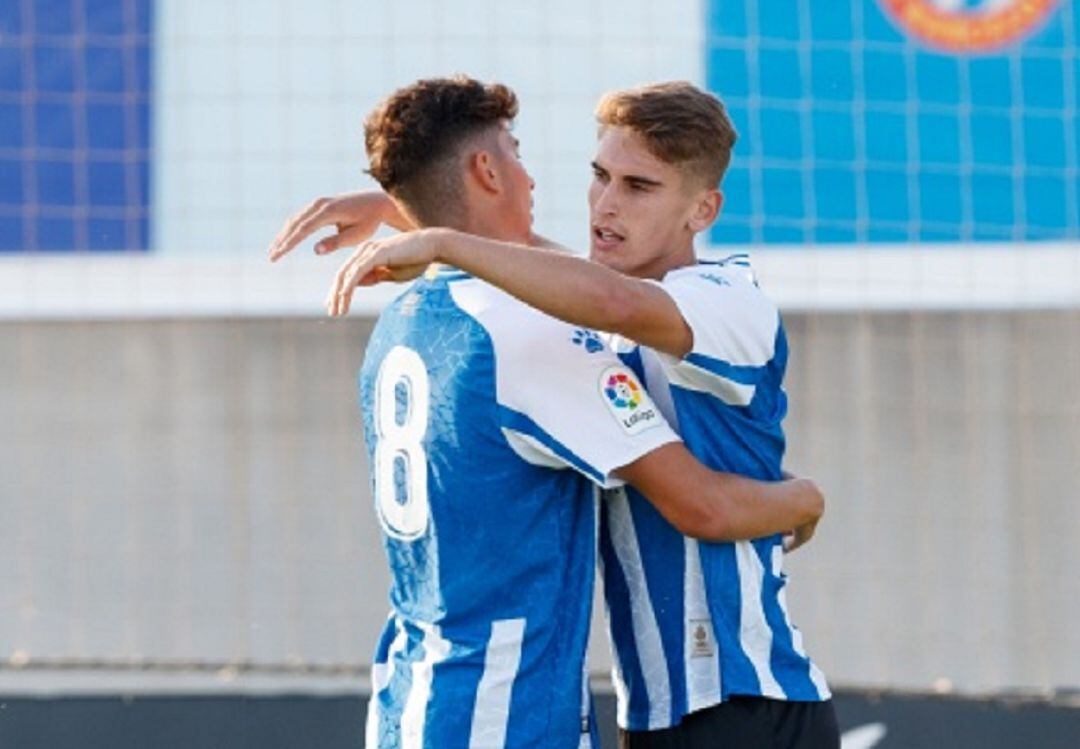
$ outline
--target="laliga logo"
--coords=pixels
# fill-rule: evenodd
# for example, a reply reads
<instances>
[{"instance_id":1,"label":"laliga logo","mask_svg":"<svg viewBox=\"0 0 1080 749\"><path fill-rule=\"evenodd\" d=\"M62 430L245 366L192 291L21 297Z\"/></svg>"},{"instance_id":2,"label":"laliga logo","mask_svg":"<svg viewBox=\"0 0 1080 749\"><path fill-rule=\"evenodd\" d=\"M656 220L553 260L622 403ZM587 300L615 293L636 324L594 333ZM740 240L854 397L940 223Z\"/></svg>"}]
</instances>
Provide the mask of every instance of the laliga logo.
<instances>
[{"instance_id":1,"label":"laliga logo","mask_svg":"<svg viewBox=\"0 0 1080 749\"><path fill-rule=\"evenodd\" d=\"M955 52L985 52L1003 47L1019 40L1043 23L1058 4L1060 0L878 0L901 27L932 46Z\"/></svg>"},{"instance_id":2,"label":"laliga logo","mask_svg":"<svg viewBox=\"0 0 1080 749\"><path fill-rule=\"evenodd\" d=\"M608 408L626 434L634 435L649 428L660 425L663 421L647 396L631 373L622 366L613 366L604 370L599 380L599 389Z\"/></svg>"},{"instance_id":3,"label":"laliga logo","mask_svg":"<svg viewBox=\"0 0 1080 749\"><path fill-rule=\"evenodd\" d=\"M641 402L640 390L637 384L626 374L620 372L612 375L608 378L605 389L605 394L614 406L621 409L635 410Z\"/></svg>"}]
</instances>

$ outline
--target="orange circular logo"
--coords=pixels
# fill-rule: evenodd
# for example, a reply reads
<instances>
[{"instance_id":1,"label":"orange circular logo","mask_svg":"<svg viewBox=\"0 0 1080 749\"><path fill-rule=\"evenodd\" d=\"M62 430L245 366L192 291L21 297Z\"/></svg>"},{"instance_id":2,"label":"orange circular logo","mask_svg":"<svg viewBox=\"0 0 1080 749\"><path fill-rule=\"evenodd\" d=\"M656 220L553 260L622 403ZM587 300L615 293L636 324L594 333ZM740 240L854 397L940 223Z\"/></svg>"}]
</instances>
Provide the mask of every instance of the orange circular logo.
<instances>
[{"instance_id":1,"label":"orange circular logo","mask_svg":"<svg viewBox=\"0 0 1080 749\"><path fill-rule=\"evenodd\" d=\"M978 0L974 3L969 0L879 0L896 22L907 31L932 46L956 52L983 52L998 49L1022 39L1041 25L1060 2L1057 0Z\"/></svg>"}]
</instances>

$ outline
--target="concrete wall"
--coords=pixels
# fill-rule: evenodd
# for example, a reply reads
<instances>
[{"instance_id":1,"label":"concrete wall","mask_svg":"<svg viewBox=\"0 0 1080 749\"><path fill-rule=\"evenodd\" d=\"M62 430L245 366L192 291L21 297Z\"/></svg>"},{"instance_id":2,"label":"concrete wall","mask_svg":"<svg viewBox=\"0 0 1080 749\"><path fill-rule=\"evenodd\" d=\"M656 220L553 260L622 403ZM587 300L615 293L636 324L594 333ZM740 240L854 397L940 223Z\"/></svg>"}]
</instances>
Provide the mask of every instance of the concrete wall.
<instances>
[{"instance_id":1,"label":"concrete wall","mask_svg":"<svg viewBox=\"0 0 1080 749\"><path fill-rule=\"evenodd\" d=\"M355 396L355 375L372 321L327 322L293 319L0 323L0 580L0 656L14 664L83 661L189 664L364 665L386 613L384 565L369 497ZM789 604L811 651L835 684L982 691L1080 686L1080 596L1076 596L1080 513L1080 311L1015 313L790 314L790 469L815 476L828 491L828 514L813 544L789 559ZM605 669L609 657L601 634L594 636L594 666ZM9 691L29 682L10 668L0 674Z\"/></svg>"}]
</instances>

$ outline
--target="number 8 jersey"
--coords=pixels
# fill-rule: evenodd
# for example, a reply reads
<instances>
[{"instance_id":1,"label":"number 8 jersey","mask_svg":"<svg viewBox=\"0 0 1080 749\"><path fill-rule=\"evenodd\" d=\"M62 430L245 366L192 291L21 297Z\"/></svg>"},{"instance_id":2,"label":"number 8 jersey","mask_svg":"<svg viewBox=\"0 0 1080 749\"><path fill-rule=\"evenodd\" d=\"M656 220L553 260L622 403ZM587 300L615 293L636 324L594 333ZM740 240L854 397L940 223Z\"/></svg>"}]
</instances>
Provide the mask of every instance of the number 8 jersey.
<instances>
[{"instance_id":1,"label":"number 8 jersey","mask_svg":"<svg viewBox=\"0 0 1080 749\"><path fill-rule=\"evenodd\" d=\"M371 337L360 377L360 395L376 507L392 576L390 617L374 658L367 747L577 747L595 745L584 672L595 560L596 488L618 485L611 472L676 438L631 371L591 333L566 325L461 272L442 271L420 280L383 312Z\"/></svg>"}]
</instances>

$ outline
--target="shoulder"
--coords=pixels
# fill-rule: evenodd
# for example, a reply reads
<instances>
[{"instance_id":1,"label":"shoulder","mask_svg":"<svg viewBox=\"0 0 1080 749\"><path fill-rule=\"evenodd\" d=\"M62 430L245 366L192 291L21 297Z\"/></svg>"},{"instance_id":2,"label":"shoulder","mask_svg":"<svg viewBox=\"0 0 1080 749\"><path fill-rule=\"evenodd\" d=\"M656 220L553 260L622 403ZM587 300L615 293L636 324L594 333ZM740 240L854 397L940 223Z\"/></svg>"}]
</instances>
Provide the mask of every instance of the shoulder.
<instances>
[{"instance_id":1,"label":"shoulder","mask_svg":"<svg viewBox=\"0 0 1080 749\"><path fill-rule=\"evenodd\" d=\"M595 332L559 320L535 309L497 288L481 280L467 276L449 283L449 290L455 305L478 322L488 334L496 351L523 357L534 366L543 366L538 359L543 358L547 361L554 356L561 360L567 355L579 354L594 354L610 349Z\"/></svg>"},{"instance_id":2,"label":"shoulder","mask_svg":"<svg viewBox=\"0 0 1080 749\"><path fill-rule=\"evenodd\" d=\"M747 261L736 262L728 260L717 262L702 262L686 267L675 269L666 274L660 283L666 288L674 289L687 288L699 288L703 290L717 292L728 288L765 297L758 284L754 272Z\"/></svg>"},{"instance_id":3,"label":"shoulder","mask_svg":"<svg viewBox=\"0 0 1080 749\"><path fill-rule=\"evenodd\" d=\"M684 313L684 317L707 318L718 316L729 318L735 314L740 320L755 319L776 326L779 322L779 311L777 306L760 288L748 263L701 263L669 272L660 283Z\"/></svg>"}]
</instances>

